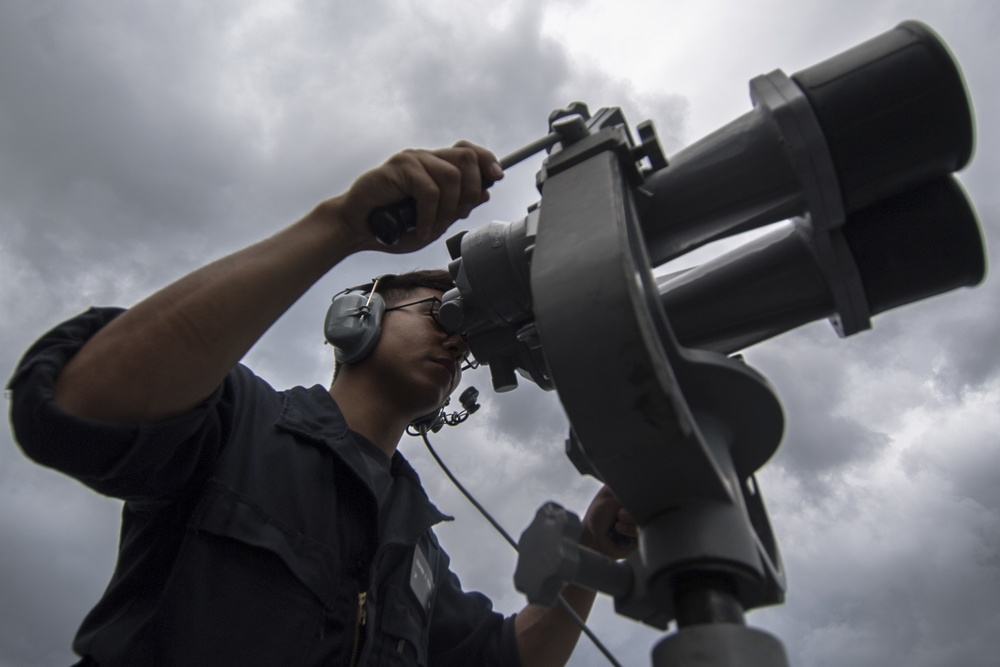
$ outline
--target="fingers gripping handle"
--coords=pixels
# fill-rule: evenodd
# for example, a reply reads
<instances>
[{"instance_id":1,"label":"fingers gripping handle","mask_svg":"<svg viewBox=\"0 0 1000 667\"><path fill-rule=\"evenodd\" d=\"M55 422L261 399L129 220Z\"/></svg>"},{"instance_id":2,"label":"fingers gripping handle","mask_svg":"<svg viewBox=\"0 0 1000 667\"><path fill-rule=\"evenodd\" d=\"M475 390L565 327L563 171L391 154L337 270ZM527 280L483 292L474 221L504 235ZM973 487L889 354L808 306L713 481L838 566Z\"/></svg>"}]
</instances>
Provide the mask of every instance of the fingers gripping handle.
<instances>
[{"instance_id":1,"label":"fingers gripping handle","mask_svg":"<svg viewBox=\"0 0 1000 667\"><path fill-rule=\"evenodd\" d=\"M384 245L390 246L396 243L402 235L415 229L417 216L415 199L410 197L392 204L374 209L368 217L368 226L375 238ZM541 151L549 148L560 141L569 144L587 136L588 131L583 118L579 114L560 119L553 124L553 132L500 159L499 164L504 170ZM484 180L481 186L485 189L492 185L493 181Z\"/></svg>"}]
</instances>

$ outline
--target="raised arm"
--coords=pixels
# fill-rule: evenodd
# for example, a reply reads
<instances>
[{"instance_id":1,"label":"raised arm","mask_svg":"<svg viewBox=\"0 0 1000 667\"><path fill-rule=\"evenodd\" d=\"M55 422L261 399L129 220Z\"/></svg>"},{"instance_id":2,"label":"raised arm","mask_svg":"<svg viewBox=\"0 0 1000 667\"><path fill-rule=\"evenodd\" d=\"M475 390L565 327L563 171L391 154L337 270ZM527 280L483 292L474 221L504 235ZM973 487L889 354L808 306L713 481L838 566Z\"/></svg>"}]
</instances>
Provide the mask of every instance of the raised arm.
<instances>
[{"instance_id":1,"label":"raised arm","mask_svg":"<svg viewBox=\"0 0 1000 667\"><path fill-rule=\"evenodd\" d=\"M205 399L265 331L318 279L349 255L366 249L401 253L416 251L441 236L452 222L465 216L490 197L481 184L501 179L503 173L491 152L463 141L453 147L433 151L409 150L399 153L380 166L360 176L345 193L321 202L306 216L271 237L199 269L155 293L121 315L90 339L65 367L57 382L55 400L63 410L81 417L123 423L161 420L187 411ZM368 231L367 216L375 208L407 197L417 200L417 228L391 247L381 246Z\"/></svg>"}]
</instances>

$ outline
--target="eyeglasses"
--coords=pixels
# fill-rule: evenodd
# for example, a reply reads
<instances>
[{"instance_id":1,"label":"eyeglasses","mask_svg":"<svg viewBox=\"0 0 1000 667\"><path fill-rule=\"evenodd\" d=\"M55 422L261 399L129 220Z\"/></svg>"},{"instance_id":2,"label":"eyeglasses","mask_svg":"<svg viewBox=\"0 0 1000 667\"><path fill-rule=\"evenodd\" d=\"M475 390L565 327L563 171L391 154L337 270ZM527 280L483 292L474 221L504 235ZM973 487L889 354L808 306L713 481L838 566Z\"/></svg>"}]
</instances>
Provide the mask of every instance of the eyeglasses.
<instances>
[{"instance_id":1,"label":"eyeglasses","mask_svg":"<svg viewBox=\"0 0 1000 667\"><path fill-rule=\"evenodd\" d=\"M420 299L395 306L390 308L386 308L384 312L389 312L428 302L430 305L426 314L430 316L438 328L449 336L455 333L444 326L439 319L439 311L442 302L437 296L431 296Z\"/></svg>"},{"instance_id":2,"label":"eyeglasses","mask_svg":"<svg viewBox=\"0 0 1000 667\"><path fill-rule=\"evenodd\" d=\"M439 318L439 313L442 302L441 299L435 296L431 296L384 309L386 313L425 303L430 303L426 313L434 322L437 327L448 336L452 336L456 332L444 326ZM463 361L462 370L474 369L479 367L479 363L472 358L467 353L463 355Z\"/></svg>"}]
</instances>

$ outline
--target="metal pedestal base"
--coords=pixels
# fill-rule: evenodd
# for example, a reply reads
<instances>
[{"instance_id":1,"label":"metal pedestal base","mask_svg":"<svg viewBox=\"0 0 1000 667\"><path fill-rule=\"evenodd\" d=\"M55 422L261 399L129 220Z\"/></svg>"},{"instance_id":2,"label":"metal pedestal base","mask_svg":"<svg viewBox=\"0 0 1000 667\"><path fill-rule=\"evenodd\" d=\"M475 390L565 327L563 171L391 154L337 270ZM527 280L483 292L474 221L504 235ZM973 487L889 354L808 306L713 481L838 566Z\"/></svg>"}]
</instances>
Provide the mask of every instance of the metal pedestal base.
<instances>
[{"instance_id":1,"label":"metal pedestal base","mask_svg":"<svg viewBox=\"0 0 1000 667\"><path fill-rule=\"evenodd\" d=\"M789 664L781 642L770 634L738 624L724 623L716 623L685 627L658 643L651 654L654 667L717 667L721 666L758 667L785 667Z\"/></svg>"}]
</instances>

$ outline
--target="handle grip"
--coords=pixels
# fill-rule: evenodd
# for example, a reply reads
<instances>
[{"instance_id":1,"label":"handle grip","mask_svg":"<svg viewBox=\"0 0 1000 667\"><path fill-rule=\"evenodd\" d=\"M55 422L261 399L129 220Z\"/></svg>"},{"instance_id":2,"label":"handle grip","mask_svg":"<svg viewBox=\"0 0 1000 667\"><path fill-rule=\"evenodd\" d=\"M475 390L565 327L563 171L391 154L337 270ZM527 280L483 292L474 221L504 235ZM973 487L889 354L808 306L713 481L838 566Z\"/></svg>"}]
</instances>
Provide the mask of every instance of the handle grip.
<instances>
[{"instance_id":1,"label":"handle grip","mask_svg":"<svg viewBox=\"0 0 1000 667\"><path fill-rule=\"evenodd\" d=\"M416 202L414 198L410 197L389 205L374 209L368 217L368 224L369 228L377 240L384 245L390 246L395 244L403 234L414 229L416 225Z\"/></svg>"},{"instance_id":2,"label":"handle grip","mask_svg":"<svg viewBox=\"0 0 1000 667\"><path fill-rule=\"evenodd\" d=\"M393 204L377 208L370 213L367 220L369 228L377 240L384 245L390 246L395 244L404 233L411 231L416 228L416 203L414 198L410 197ZM560 141L572 143L588 135L588 130L582 116L575 114L553 121L554 131L543 137L498 160L501 169L505 170L542 150L547 149ZM482 187L486 189L493 185L494 181L483 178Z\"/></svg>"},{"instance_id":3,"label":"handle grip","mask_svg":"<svg viewBox=\"0 0 1000 667\"><path fill-rule=\"evenodd\" d=\"M608 536L612 543L621 548L630 548L635 545L636 539L618 532L615 528L615 524L613 522L608 531Z\"/></svg>"}]
</instances>

